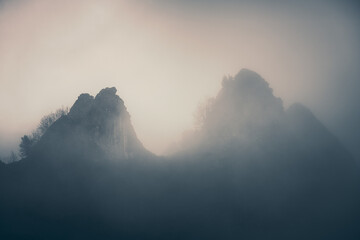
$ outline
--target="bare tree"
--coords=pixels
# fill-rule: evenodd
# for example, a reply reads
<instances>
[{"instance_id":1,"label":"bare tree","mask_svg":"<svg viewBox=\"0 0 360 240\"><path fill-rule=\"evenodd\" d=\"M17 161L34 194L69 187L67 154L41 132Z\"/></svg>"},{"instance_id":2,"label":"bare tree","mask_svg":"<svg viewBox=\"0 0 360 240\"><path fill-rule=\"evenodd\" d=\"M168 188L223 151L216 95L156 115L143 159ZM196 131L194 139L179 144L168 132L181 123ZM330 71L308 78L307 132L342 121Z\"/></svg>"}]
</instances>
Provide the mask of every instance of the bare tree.
<instances>
[{"instance_id":1,"label":"bare tree","mask_svg":"<svg viewBox=\"0 0 360 240\"><path fill-rule=\"evenodd\" d=\"M49 114L45 116L41 119L39 124L37 128L29 135L25 135L21 138L21 142L19 146L20 148L20 155L23 159L24 158L30 155L34 146L40 139L53 123L61 117L65 115L69 112L69 110L66 106L66 108L61 108L52 113Z\"/></svg>"},{"instance_id":2,"label":"bare tree","mask_svg":"<svg viewBox=\"0 0 360 240\"><path fill-rule=\"evenodd\" d=\"M33 137L25 135L21 138L21 142L19 146L20 148L20 157L24 158L29 155L35 142Z\"/></svg>"}]
</instances>

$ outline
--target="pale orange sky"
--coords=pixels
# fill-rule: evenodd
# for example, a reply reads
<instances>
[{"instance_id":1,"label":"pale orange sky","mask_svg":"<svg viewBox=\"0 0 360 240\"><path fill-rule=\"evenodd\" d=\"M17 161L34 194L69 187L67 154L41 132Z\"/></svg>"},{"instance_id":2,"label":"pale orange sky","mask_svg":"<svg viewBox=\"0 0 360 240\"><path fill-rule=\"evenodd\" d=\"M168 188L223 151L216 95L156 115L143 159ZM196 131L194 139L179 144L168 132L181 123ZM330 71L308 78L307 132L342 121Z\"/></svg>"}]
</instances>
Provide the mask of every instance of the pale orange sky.
<instances>
[{"instance_id":1,"label":"pale orange sky","mask_svg":"<svg viewBox=\"0 0 360 240\"><path fill-rule=\"evenodd\" d=\"M107 0L69 1L28 0L28 1L5 2L0 9L0 151L5 152L16 147L21 136L30 132L35 128L41 117L62 106L71 106L79 94L86 92L94 95L104 87L115 86L130 112L134 126L139 138L149 150L159 154L163 153L171 142L176 141L184 131L192 127L194 111L199 103L208 97L214 96L219 89L222 76L229 74L234 75L242 68L249 68L256 71L269 82L276 95L282 98L286 105L296 101L301 101L316 107L316 99L325 91L324 86L335 68L341 68L340 63L353 58L357 38L353 36L356 32L351 17L331 7L323 8L320 14L285 11L255 5L235 8L229 4L222 8L202 9L181 8L169 4L163 7L150 1L115 1Z\"/></svg>"}]
</instances>

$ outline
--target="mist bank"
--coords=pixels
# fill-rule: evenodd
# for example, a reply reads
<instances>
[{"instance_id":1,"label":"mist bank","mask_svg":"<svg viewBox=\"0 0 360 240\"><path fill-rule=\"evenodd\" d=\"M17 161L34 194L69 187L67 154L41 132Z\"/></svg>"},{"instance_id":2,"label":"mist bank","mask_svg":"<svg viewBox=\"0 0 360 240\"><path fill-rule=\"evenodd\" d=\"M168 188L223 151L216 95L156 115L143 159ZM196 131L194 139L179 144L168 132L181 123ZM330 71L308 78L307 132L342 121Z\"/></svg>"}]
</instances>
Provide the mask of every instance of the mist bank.
<instances>
[{"instance_id":1,"label":"mist bank","mask_svg":"<svg viewBox=\"0 0 360 240\"><path fill-rule=\"evenodd\" d=\"M243 68L237 75L224 78L220 92L199 111L200 122L197 129L189 134L170 156L158 157L146 150L138 140L125 104L113 88L104 88L95 97L82 93L72 107L50 125L37 141L33 142L21 161L10 164L0 164L0 237L7 239L35 238L68 239L84 238L89 239L202 239L262 239L266 238L281 239L358 239L360 235L358 227L360 220L360 171L351 155L341 143L304 105L295 104L285 110L281 99L274 96L269 84L257 73Z\"/></svg>"}]
</instances>

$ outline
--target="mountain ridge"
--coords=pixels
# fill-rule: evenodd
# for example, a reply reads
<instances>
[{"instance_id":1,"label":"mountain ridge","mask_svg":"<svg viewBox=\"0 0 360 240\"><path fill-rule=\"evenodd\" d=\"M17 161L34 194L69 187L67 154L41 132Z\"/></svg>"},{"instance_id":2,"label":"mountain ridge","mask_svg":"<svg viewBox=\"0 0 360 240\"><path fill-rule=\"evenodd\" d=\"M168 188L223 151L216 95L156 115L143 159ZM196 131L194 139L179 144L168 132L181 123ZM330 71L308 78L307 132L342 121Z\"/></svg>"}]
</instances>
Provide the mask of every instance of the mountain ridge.
<instances>
[{"instance_id":1,"label":"mountain ridge","mask_svg":"<svg viewBox=\"0 0 360 240\"><path fill-rule=\"evenodd\" d=\"M0 239L23 239L29 237L36 239L236 239L344 239L357 240L360 236L359 224L360 220L360 178L359 171L351 156L341 144L313 114L310 110L300 104L296 104L284 110L282 100L274 96L269 84L258 74L249 70L242 70L238 75L224 79L222 88L205 111L201 128L193 132L188 139L184 139L183 147L171 156L161 157L154 156L145 149L137 138L123 101L116 93L116 88L104 88L95 98L88 94L81 94L68 113L63 115L50 126L36 145L33 154L18 162L0 166ZM131 141L124 142L124 135Z\"/></svg>"}]
</instances>

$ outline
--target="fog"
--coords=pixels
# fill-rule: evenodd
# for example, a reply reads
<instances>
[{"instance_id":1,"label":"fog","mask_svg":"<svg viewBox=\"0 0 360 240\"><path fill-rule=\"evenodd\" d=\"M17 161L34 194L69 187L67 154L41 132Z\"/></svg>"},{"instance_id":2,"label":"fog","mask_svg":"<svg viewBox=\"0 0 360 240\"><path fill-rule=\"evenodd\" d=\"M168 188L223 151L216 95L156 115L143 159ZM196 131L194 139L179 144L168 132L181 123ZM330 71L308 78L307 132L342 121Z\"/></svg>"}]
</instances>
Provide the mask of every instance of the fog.
<instances>
[{"instance_id":1,"label":"fog","mask_svg":"<svg viewBox=\"0 0 360 240\"><path fill-rule=\"evenodd\" d=\"M243 69L235 75L225 77L217 94L199 107L197 128L182 139L181 145L169 156L159 157L146 150L137 137L123 101L117 94L117 88L103 88L97 95L81 94L69 110L63 109L44 117L34 134L22 138L21 147L22 159L8 164L0 163L0 239L42 238L51 239L260 239L359 239L360 208L359 204L360 194L359 167L343 145L316 117L307 107L299 103L284 108L282 99L275 95L271 87L261 75L248 69Z\"/></svg>"},{"instance_id":2,"label":"fog","mask_svg":"<svg viewBox=\"0 0 360 240\"><path fill-rule=\"evenodd\" d=\"M306 0L301 2L254 0L130 0L0 0L0 239L300 239L360 239L360 160L360 107L359 33L360 25L359 4L351 1Z\"/></svg>"},{"instance_id":3,"label":"fog","mask_svg":"<svg viewBox=\"0 0 360 240\"><path fill-rule=\"evenodd\" d=\"M338 136L354 154L360 155L356 148L360 137L360 114L358 89L360 89L358 64L360 59L359 40L359 7L357 3L348 1L307 1L300 3L290 3L283 1L176 1L146 0L128 1L72 1L18 0L20 1L1 1L0 11L0 152L6 156L10 150L16 150L21 136L35 129L41 117L63 106L71 106L80 93L86 92L95 95L101 88L115 85L131 116L132 122L139 138L148 149L158 154L164 153L170 143L180 139L184 131L193 127L193 120L198 104L209 97L214 97L221 87L221 80L225 74L235 75L242 68L248 68L256 71L269 82L275 96L281 97L285 108L295 102L300 102L308 106L320 120Z\"/></svg>"}]
</instances>

